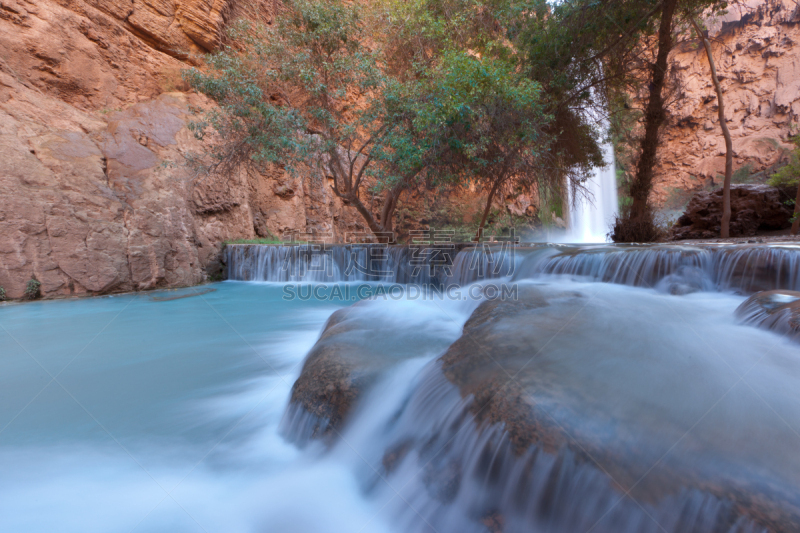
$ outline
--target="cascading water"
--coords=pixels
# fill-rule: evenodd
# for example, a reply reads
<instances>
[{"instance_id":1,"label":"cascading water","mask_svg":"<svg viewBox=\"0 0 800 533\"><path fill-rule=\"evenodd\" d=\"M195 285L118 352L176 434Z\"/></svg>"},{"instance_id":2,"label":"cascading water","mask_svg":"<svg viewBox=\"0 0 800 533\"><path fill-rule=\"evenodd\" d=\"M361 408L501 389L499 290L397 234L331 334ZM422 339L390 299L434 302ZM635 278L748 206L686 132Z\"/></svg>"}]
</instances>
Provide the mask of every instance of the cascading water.
<instances>
[{"instance_id":1,"label":"cascading water","mask_svg":"<svg viewBox=\"0 0 800 533\"><path fill-rule=\"evenodd\" d=\"M586 198L579 199L576 206L570 197L570 214L569 227L566 241L580 243L600 243L607 242L607 237L614 219L618 212L618 200L615 163L613 147L609 142L602 146L606 166L593 169L593 175L585 185L588 194Z\"/></svg>"},{"instance_id":2,"label":"cascading water","mask_svg":"<svg viewBox=\"0 0 800 533\"><path fill-rule=\"evenodd\" d=\"M800 509L800 466L796 458L800 420L800 346L770 332L740 324L733 313L751 292L768 289L800 289L800 246L580 246L554 245L460 249L448 270L430 269L433 255L393 246L370 268L349 268L370 255L369 246L334 247L327 256L315 256L299 248L237 245L226 248L226 263L232 282L213 284L211 293L187 289L158 300L149 294L0 306L0 531L260 533L266 531L318 532L551 533L742 533L797 530L792 509ZM366 351L362 360L381 369L359 397L354 382L324 394L352 394L353 410L327 441L307 441L318 420L290 402L292 388L327 319L339 309L360 321L357 329L344 321L336 334ZM488 361L478 375L509 362L532 397L507 405L460 389L453 376L475 368L473 360L444 367L441 348L461 341ZM330 297L336 287L408 283L463 286L464 290L432 298L376 298L356 305ZM548 414L539 443L519 450L514 425L479 416L485 404L497 412L528 405ZM475 282L516 284L538 296L510 304L519 317L488 305L482 315L466 286ZM321 297L285 299L288 282L326 284ZM480 318L499 329L487 337L471 338L463 329ZM548 438L560 428L574 436L576 444L558 447ZM525 357L502 358L502 350L519 350Z\"/></svg>"},{"instance_id":3,"label":"cascading water","mask_svg":"<svg viewBox=\"0 0 800 533\"><path fill-rule=\"evenodd\" d=\"M369 263L370 251L377 245L332 245L323 253L313 254L299 247L263 245L231 245L226 248L225 260L230 279L239 281L296 282L366 282L464 285L481 280L511 276L515 281L550 274L584 277L598 281L663 289L669 292L720 290L747 293L781 288L800 291L800 246L789 244L763 245L589 245L585 246L549 244L541 245L464 247L456 253L454 248L441 253L422 253L410 247L400 246L378 249L383 260ZM356 268L355 264L372 266L368 269Z\"/></svg>"}]
</instances>

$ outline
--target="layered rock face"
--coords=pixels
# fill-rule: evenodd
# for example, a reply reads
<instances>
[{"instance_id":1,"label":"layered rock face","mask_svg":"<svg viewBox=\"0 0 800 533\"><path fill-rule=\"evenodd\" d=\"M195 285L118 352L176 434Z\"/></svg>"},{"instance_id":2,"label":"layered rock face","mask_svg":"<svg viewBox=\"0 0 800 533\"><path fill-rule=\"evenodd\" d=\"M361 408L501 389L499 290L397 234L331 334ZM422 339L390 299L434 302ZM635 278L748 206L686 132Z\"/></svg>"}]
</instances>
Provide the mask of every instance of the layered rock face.
<instances>
[{"instance_id":1,"label":"layered rock face","mask_svg":"<svg viewBox=\"0 0 800 533\"><path fill-rule=\"evenodd\" d=\"M743 6L731 6L727 15L716 21L710 21L710 36L718 74L725 98L726 120L732 136L734 152L734 172L746 166L745 172L755 173L766 170L780 161L792 146L786 142L791 126L800 119L800 6L790 0L750 0ZM671 74L676 93L672 95L668 121L664 128L656 181L651 200L661 206L677 193L707 188L713 184L720 185L725 165L725 146L718 120L716 95L712 84L709 64L704 50L695 39L680 45L671 56Z\"/></svg>"},{"instance_id":2,"label":"layered rock face","mask_svg":"<svg viewBox=\"0 0 800 533\"><path fill-rule=\"evenodd\" d=\"M223 240L313 231L332 234L336 238L361 227L356 214L343 207L317 175L291 176L277 168L263 175L200 176L186 164L186 156L203 150L186 126L195 111L211 105L197 95L182 93L181 70L218 42L226 11L235 7L221 1L157 2L2 0L0 7L0 183L0 284L11 298L21 297L28 279L39 279L45 297L195 284L219 273L219 252Z\"/></svg>"}]
</instances>

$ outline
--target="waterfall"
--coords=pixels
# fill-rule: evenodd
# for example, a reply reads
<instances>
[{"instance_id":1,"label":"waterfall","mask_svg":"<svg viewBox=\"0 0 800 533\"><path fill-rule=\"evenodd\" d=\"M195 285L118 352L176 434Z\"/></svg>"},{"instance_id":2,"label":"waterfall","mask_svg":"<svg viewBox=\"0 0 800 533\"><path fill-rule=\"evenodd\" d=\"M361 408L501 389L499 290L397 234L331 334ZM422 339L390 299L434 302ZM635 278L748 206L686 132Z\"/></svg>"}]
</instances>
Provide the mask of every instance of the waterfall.
<instances>
[{"instance_id":1,"label":"waterfall","mask_svg":"<svg viewBox=\"0 0 800 533\"><path fill-rule=\"evenodd\" d=\"M224 251L229 279L246 281L285 282L343 282L428 283L435 282L446 273L441 272L437 260L452 262L452 258L445 255L456 255L454 250L431 249L415 250L408 247L363 244L350 245L228 245Z\"/></svg>"},{"instance_id":2,"label":"waterfall","mask_svg":"<svg viewBox=\"0 0 800 533\"><path fill-rule=\"evenodd\" d=\"M455 245L450 248L366 245L331 245L321 254L302 246L228 245L224 254L230 280L244 281L287 282L357 282L412 283L428 285L464 285L487 279L511 277L515 281L550 275L564 275L611 283L654 288L675 294L699 291L727 291L747 294L765 290L783 289L800 290L800 247L792 245L584 245L544 244L540 245L502 246Z\"/></svg>"},{"instance_id":3,"label":"waterfall","mask_svg":"<svg viewBox=\"0 0 800 533\"><path fill-rule=\"evenodd\" d=\"M394 460L382 462L393 485L403 489L392 510L406 531L452 531L482 533L488 531L535 532L672 533L695 532L764 533L762 529L739 515L731 503L694 489L683 489L655 504L638 505L634 500L619 499L608 477L590 461L582 462L566 447L554 453L534 445L521 454L515 454L504 424L480 425L471 413L472 397L462 398L457 388L444 377L437 362L424 369L403 410L387 426L388 456Z\"/></svg>"},{"instance_id":4,"label":"waterfall","mask_svg":"<svg viewBox=\"0 0 800 533\"><path fill-rule=\"evenodd\" d=\"M727 291L747 294L765 290L785 289L800 290L800 247L789 245L696 245L692 246L654 245L561 246L543 246L524 258L514 276L515 280L530 279L549 274L576 276L598 281L635 286L655 288L676 294L698 291Z\"/></svg>"},{"instance_id":5,"label":"waterfall","mask_svg":"<svg viewBox=\"0 0 800 533\"><path fill-rule=\"evenodd\" d=\"M606 166L593 169L593 175L585 185L588 193L587 198L577 198L578 205L573 205L575 199L570 198L570 221L567 240L571 242L586 243L600 243L607 242L607 235L614 218L618 212L618 204L616 174L613 147L609 142L602 146Z\"/></svg>"}]
</instances>

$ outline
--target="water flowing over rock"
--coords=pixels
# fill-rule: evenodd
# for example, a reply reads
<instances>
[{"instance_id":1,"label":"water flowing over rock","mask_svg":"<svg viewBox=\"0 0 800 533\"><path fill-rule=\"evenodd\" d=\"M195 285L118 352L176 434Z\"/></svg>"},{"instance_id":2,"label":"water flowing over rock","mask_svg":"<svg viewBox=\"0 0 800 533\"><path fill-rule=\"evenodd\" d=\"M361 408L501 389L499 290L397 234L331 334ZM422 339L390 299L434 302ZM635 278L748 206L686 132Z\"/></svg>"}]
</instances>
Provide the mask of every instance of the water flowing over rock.
<instances>
[{"instance_id":1,"label":"water flowing over rock","mask_svg":"<svg viewBox=\"0 0 800 533\"><path fill-rule=\"evenodd\" d=\"M794 206L787 205L786 201L795 198L797 189L771 187L764 185L731 185L731 210L730 237L753 236L760 232L789 229ZM702 239L719 237L722 214L722 189L711 192L701 192L696 194L689 203L684 213L672 228L672 238L676 240L681 239Z\"/></svg>"},{"instance_id":2,"label":"water flowing over rock","mask_svg":"<svg viewBox=\"0 0 800 533\"><path fill-rule=\"evenodd\" d=\"M343 310L336 313L307 360L284 419L288 434L303 442L327 434L329 446L337 446L328 425L339 435L363 435L370 423L373 456L363 460L381 465L370 486L402 487L396 511L403 530L512 531L692 532L699 533L790 532L800 528L800 470L792 459L794 431L773 413L795 420L796 414L780 392L800 377L800 363L783 355L793 345L773 334L730 324L730 311L720 313L711 299L682 296L694 292L759 292L738 308L739 319L777 333L797 332L795 313L800 294L785 290L800 285L800 250L791 245L599 246L542 245L502 251L515 267L499 280L518 286L513 298L483 300L464 323L461 336L419 374L408 396L386 422L375 426L362 411L381 399L386 374L382 369L399 366L414 357L391 332L392 325L374 315L376 302L363 302L350 309L362 317L349 323ZM454 258L460 272L450 282L473 283L467 259L476 249L464 249ZM374 327L377 340L371 345L362 343ZM359 331L355 344L347 336L350 330ZM487 262L497 258L483 250ZM407 323L401 329L409 340Z\"/></svg>"},{"instance_id":3,"label":"water flowing over rock","mask_svg":"<svg viewBox=\"0 0 800 533\"><path fill-rule=\"evenodd\" d=\"M576 454L566 447L551 453L544 446L534 445L520 453L516 449L502 423L491 425L478 423L472 413L476 410L475 400L461 395L456 387L445 378L438 364L426 368L407 404L390 426L387 452L383 457L385 472L393 486L401 487L400 496L408 505L396 504L400 523L406 531L436 530L483 533L487 531L520 532L525 531L572 532L590 530L606 533L643 532L725 531L729 533L755 533L763 530L738 514L731 502L722 500L698 490L683 489L657 503L640 503L619 496L618 488L603 472L586 461L585 453Z\"/></svg>"},{"instance_id":4,"label":"water flowing over rock","mask_svg":"<svg viewBox=\"0 0 800 533\"><path fill-rule=\"evenodd\" d=\"M800 373L797 361L787 365L776 349L755 371L747 349L764 342L766 333L744 328L732 331L724 318L709 320L710 304L609 284L541 281L520 283L516 300L483 301L466 322L461 335L440 358L426 367L388 422L372 428L370 463L380 462L382 470L374 474L376 491L387 477L390 487L401 487L396 507L403 530L484 531L488 527L503 531L569 532L590 529L605 532L724 532L795 531L800 524L800 498L795 481L800 473L792 459L792 430L779 420L764 420L771 407L751 400L747 387L735 388L740 374L750 368L749 384L770 402L776 402L770 387L784 387ZM379 402L387 385L372 377L374 388L362 387L346 406L351 411ZM298 433L314 427L293 405L287 413ZM351 435L362 435L369 419L348 415ZM318 371L303 382L325 391L329 377ZM702 328L703 338L674 334L690 327ZM386 358L393 350L380 342L372 357ZM655 323L654 339L642 341L640 334ZM383 321L378 324L379 337L387 335ZM701 339L714 343L711 350Z\"/></svg>"},{"instance_id":5,"label":"water flowing over rock","mask_svg":"<svg viewBox=\"0 0 800 533\"><path fill-rule=\"evenodd\" d=\"M702 290L719 290L749 293L777 288L800 288L800 249L795 246L723 245L671 246L654 245L646 246L544 247L526 256L514 275L514 280L531 279L546 274L553 274L586 277L594 280L643 287L650 287L677 294Z\"/></svg>"},{"instance_id":6,"label":"water flowing over rock","mask_svg":"<svg viewBox=\"0 0 800 533\"><path fill-rule=\"evenodd\" d=\"M229 279L244 281L319 281L330 282L353 281L378 281L388 283L413 283L429 285L466 285L481 280L511 276L513 281L532 279L545 275L563 275L619 284L654 288L677 295L708 289L749 293L780 288L800 290L800 247L789 244L773 245L746 244L742 245L576 245L544 244L534 245L477 247L461 245L440 249L408 246L348 245L316 246L228 245L225 251L225 261Z\"/></svg>"},{"instance_id":7,"label":"water flowing over rock","mask_svg":"<svg viewBox=\"0 0 800 533\"><path fill-rule=\"evenodd\" d=\"M800 294L785 291L800 284L799 250L791 245L601 246L542 245L502 251L515 268L499 280L518 286L513 298L477 301L459 336L444 350L444 336L435 349L444 353L421 371L408 395L380 425L361 411L381 402L388 370L413 360L415 349L407 349L409 323L391 323L375 313L380 302L367 301L336 313L307 359L284 418L285 433L300 443L323 436L334 449L340 435L372 435L368 462L381 465L369 487L402 487L396 511L403 530L512 531L692 532L699 533L790 532L800 527L800 470L792 459L794 431L771 413L795 421L796 415L780 392L800 377L800 363L783 355L793 345L771 333L731 325L729 311L720 313L712 299L677 296L695 292L779 290L755 294L736 311L740 319L780 334L793 331ZM473 283L468 259L477 249L464 249L454 258L460 272L450 282ZM500 257L480 250L488 264Z\"/></svg>"},{"instance_id":8,"label":"water flowing over rock","mask_svg":"<svg viewBox=\"0 0 800 533\"><path fill-rule=\"evenodd\" d=\"M514 271L517 256L506 246L475 247L461 243L448 245L395 245L389 246L376 244L332 245L226 245L224 258L227 268L228 280L286 282L290 281L313 282L353 282L411 283L429 286L444 286L452 283L461 284L508 275Z\"/></svg>"},{"instance_id":9,"label":"water flowing over rock","mask_svg":"<svg viewBox=\"0 0 800 533\"><path fill-rule=\"evenodd\" d=\"M797 342L800 331L800 292L783 290L761 292L752 296L738 307L735 314L744 323L770 330L780 334L788 336Z\"/></svg>"},{"instance_id":10,"label":"water flowing over rock","mask_svg":"<svg viewBox=\"0 0 800 533\"><path fill-rule=\"evenodd\" d=\"M398 316L396 306L404 303L395 298L383 300L364 300L335 312L328 321L320 337L305 360L301 374L292 387L290 404L283 422L283 432L291 440L301 445L312 439L331 438L339 431L358 401L382 373L409 359L440 354L458 335L458 324L453 319L460 311L448 308L442 298L428 300L418 303L413 317Z\"/></svg>"}]
</instances>

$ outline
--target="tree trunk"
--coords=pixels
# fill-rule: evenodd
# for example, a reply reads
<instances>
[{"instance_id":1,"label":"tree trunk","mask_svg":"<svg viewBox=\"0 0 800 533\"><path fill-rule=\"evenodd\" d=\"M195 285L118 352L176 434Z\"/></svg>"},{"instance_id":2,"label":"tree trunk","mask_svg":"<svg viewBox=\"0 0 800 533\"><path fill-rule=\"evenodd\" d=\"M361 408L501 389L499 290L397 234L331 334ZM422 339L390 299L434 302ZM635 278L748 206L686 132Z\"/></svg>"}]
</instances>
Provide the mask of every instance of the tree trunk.
<instances>
[{"instance_id":1,"label":"tree trunk","mask_svg":"<svg viewBox=\"0 0 800 533\"><path fill-rule=\"evenodd\" d=\"M503 180L498 180L494 185L490 191L480 224L477 232L473 240L474 241L479 243L483 236L483 230L490 211L494 195L499 188Z\"/></svg>"},{"instance_id":2,"label":"tree trunk","mask_svg":"<svg viewBox=\"0 0 800 533\"><path fill-rule=\"evenodd\" d=\"M381 215L381 219L380 223L386 233L393 233L393 216L400 198L404 190L399 184L393 188L387 191L384 206ZM394 242L394 234L391 237L392 242Z\"/></svg>"},{"instance_id":3,"label":"tree trunk","mask_svg":"<svg viewBox=\"0 0 800 533\"><path fill-rule=\"evenodd\" d=\"M347 197L351 205L359 212L373 234L380 239L382 233L384 233L384 229L378 221L376 221L374 216L370 210L364 205L358 197L354 195L351 195Z\"/></svg>"},{"instance_id":4,"label":"tree trunk","mask_svg":"<svg viewBox=\"0 0 800 533\"><path fill-rule=\"evenodd\" d=\"M331 187L335 195L341 198L345 204L354 207L362 217L366 223L369 229L379 241L386 240L384 224L384 220L377 220L369 208L363 204L359 196L359 192L358 188L353 186L353 167L349 165L349 173L345 168L335 151L328 152L329 159L328 164L328 168L334 177L334 183ZM387 197L387 202L394 201ZM342 187L344 191L340 190L340 181Z\"/></svg>"},{"instance_id":5,"label":"tree trunk","mask_svg":"<svg viewBox=\"0 0 800 533\"><path fill-rule=\"evenodd\" d=\"M723 216L722 214L720 238L728 238L730 234L731 205L730 190L732 174L733 156L732 140L726 122L725 117L723 96L720 84L718 79L710 42L702 33L700 28L694 18L689 18L699 38L702 40L710 66L712 77L718 100L718 113L721 129L724 137L726 148L726 153L725 174L723 188Z\"/></svg>"},{"instance_id":6,"label":"tree trunk","mask_svg":"<svg viewBox=\"0 0 800 533\"><path fill-rule=\"evenodd\" d=\"M652 76L648 103L645 114L645 134L641 144L642 150L637 169L631 188L631 195L633 199L631 210L631 220L642 220L647 210L649 196L652 186L653 173L658 145L658 133L665 117L665 113L662 92L666 80L667 64L668 56L672 48L672 22L678 0L664 0L662 4L662 11L658 37L658 49L656 61L652 69Z\"/></svg>"},{"instance_id":7,"label":"tree trunk","mask_svg":"<svg viewBox=\"0 0 800 533\"><path fill-rule=\"evenodd\" d=\"M794 220L792 224L791 231L792 235L797 235L800 228L800 180L798 180L798 189L796 197L794 210L793 215Z\"/></svg>"}]
</instances>

